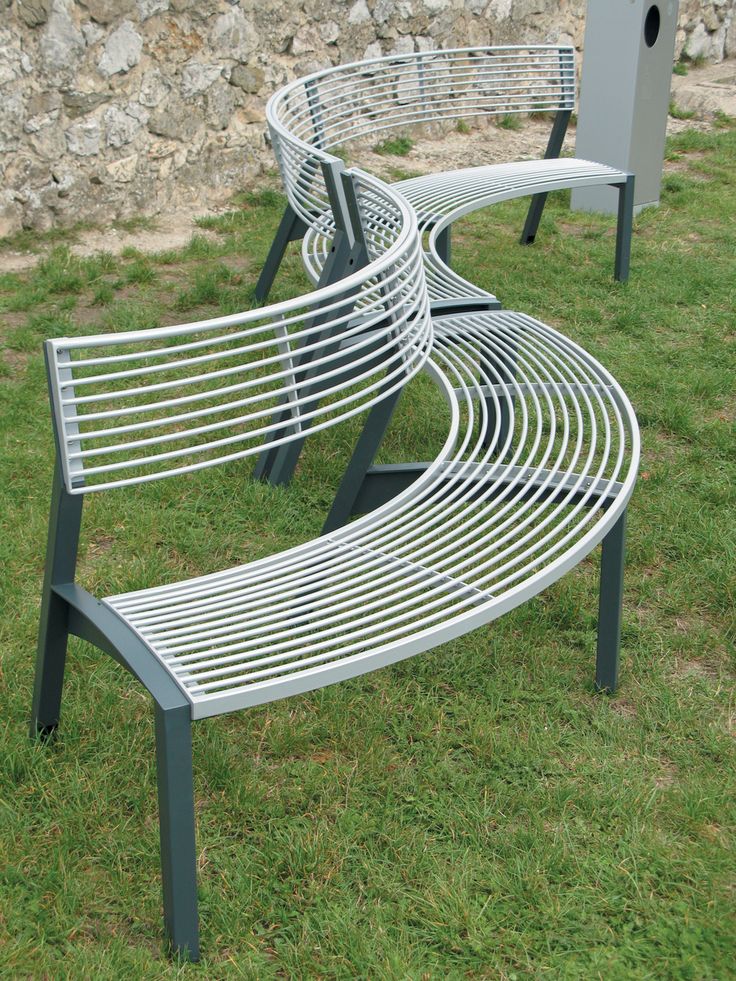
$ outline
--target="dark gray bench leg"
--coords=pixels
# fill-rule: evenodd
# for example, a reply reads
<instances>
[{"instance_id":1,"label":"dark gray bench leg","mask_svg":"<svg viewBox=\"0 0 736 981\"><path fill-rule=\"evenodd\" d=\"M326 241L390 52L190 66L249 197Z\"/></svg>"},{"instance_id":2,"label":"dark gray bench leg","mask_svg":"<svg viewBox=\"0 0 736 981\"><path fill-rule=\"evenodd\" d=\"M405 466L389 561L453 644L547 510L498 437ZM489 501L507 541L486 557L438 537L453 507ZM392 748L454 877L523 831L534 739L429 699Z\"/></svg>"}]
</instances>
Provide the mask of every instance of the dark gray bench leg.
<instances>
[{"instance_id":1,"label":"dark gray bench leg","mask_svg":"<svg viewBox=\"0 0 736 981\"><path fill-rule=\"evenodd\" d=\"M199 951L194 808L191 730L191 713L188 705L165 710L156 704L155 717L160 838L165 930L174 953L193 961L199 960Z\"/></svg>"},{"instance_id":2,"label":"dark gray bench leg","mask_svg":"<svg viewBox=\"0 0 736 981\"><path fill-rule=\"evenodd\" d=\"M559 110L555 117L545 153L545 159L554 159L559 158L571 115L571 110ZM547 198L547 193L541 193L533 196L526 218L520 241L522 245L528 245L534 242Z\"/></svg>"},{"instance_id":3,"label":"dark gray bench leg","mask_svg":"<svg viewBox=\"0 0 736 981\"><path fill-rule=\"evenodd\" d=\"M629 273L632 234L633 224L634 190L635 176L631 174L623 184L618 185L619 194L617 232L614 278L618 281L624 282L628 281Z\"/></svg>"},{"instance_id":4,"label":"dark gray bench leg","mask_svg":"<svg viewBox=\"0 0 736 981\"><path fill-rule=\"evenodd\" d=\"M289 243L303 237L307 227L294 211L289 203L287 204L255 288L255 297L259 302L263 302L269 293Z\"/></svg>"},{"instance_id":5,"label":"dark gray bench leg","mask_svg":"<svg viewBox=\"0 0 736 981\"><path fill-rule=\"evenodd\" d=\"M45 578L43 588L30 733L32 738L49 736L57 726L59 721L68 636L68 605L52 591L55 585L74 581L78 542L82 515L82 497L67 494L58 467L55 467L50 515Z\"/></svg>"},{"instance_id":6,"label":"dark gray bench leg","mask_svg":"<svg viewBox=\"0 0 736 981\"><path fill-rule=\"evenodd\" d=\"M449 225L437 235L436 241L437 253L442 261L449 267L451 262L451 226Z\"/></svg>"},{"instance_id":7,"label":"dark gray bench leg","mask_svg":"<svg viewBox=\"0 0 736 981\"><path fill-rule=\"evenodd\" d=\"M613 693L617 686L622 612L626 525L626 510L603 539L600 578L600 583L596 675L595 685L598 690Z\"/></svg>"},{"instance_id":8,"label":"dark gray bench leg","mask_svg":"<svg viewBox=\"0 0 736 981\"><path fill-rule=\"evenodd\" d=\"M521 245L529 245L533 243L535 239L546 202L547 198L547 193L541 193L533 196L527 215L520 241Z\"/></svg>"},{"instance_id":9,"label":"dark gray bench leg","mask_svg":"<svg viewBox=\"0 0 736 981\"><path fill-rule=\"evenodd\" d=\"M371 465L383 439L401 393L400 388L385 399L372 407L338 489L330 511L322 529L322 534L326 534L344 525L353 513L355 503L362 487L367 472Z\"/></svg>"}]
</instances>

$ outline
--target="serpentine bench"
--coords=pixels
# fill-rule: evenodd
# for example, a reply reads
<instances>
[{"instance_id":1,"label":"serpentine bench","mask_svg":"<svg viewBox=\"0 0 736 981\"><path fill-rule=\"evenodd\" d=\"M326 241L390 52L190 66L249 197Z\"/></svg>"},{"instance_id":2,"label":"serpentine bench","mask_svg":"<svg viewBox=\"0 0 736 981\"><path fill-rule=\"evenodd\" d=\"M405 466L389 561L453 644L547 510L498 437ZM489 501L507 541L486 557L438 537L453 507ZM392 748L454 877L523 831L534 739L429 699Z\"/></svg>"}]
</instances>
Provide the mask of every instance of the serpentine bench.
<instances>
[{"instance_id":1,"label":"serpentine bench","mask_svg":"<svg viewBox=\"0 0 736 981\"><path fill-rule=\"evenodd\" d=\"M302 693L405 659L490 622L551 585L603 541L596 678L599 689L614 690L618 663L626 507L634 486L640 448L632 406L612 376L579 346L537 320L507 311L469 311L431 319L418 226L413 210L395 191L361 171L341 173L327 165L325 185L338 210L333 258L348 249L355 269L349 276L304 297L237 315L188 325L50 340L45 345L57 451L31 731L47 736L58 724L68 634L85 638L125 666L149 690L154 702L165 925L174 951L199 958L191 722ZM260 454L259 474L271 477L279 451L362 411L368 415L321 536L286 551L217 573L97 599L74 581L84 495L182 475ZM446 436L433 461L373 467L371 463L401 389L423 368L444 396Z\"/></svg>"},{"instance_id":2,"label":"serpentine bench","mask_svg":"<svg viewBox=\"0 0 736 981\"><path fill-rule=\"evenodd\" d=\"M566 46L537 45L457 49L394 55L328 68L291 82L274 94L266 108L269 128L288 203L256 289L258 300L266 298L289 241L303 239L302 253L307 271L317 283L334 233L329 205L320 191L318 169L323 162L338 159L342 149L351 141L380 138L395 129L460 121L475 117L491 118L526 113L555 114L544 159L479 166L407 179L394 185L416 209L421 233L431 233L425 257L427 282L431 299L441 301L472 297L487 299L486 307L500 306L494 296L450 269L450 226L463 215L503 200L533 195L521 240L524 245L534 241L548 192L587 186L612 185L620 191L614 278L628 279L632 228L634 176L602 163L559 156L575 100L574 48Z\"/></svg>"}]
</instances>

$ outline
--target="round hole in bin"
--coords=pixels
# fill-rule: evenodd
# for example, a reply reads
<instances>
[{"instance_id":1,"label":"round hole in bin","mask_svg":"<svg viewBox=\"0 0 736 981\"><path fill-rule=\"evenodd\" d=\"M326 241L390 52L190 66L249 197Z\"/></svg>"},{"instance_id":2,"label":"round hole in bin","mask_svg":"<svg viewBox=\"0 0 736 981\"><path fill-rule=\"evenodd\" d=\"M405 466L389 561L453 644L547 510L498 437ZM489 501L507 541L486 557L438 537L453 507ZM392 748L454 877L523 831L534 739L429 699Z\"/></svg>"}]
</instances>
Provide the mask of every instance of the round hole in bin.
<instances>
[{"instance_id":1,"label":"round hole in bin","mask_svg":"<svg viewBox=\"0 0 736 981\"><path fill-rule=\"evenodd\" d=\"M660 27L660 14L658 6L655 4L650 7L646 15L644 27L644 37L646 45L651 48L656 42L659 35Z\"/></svg>"}]
</instances>

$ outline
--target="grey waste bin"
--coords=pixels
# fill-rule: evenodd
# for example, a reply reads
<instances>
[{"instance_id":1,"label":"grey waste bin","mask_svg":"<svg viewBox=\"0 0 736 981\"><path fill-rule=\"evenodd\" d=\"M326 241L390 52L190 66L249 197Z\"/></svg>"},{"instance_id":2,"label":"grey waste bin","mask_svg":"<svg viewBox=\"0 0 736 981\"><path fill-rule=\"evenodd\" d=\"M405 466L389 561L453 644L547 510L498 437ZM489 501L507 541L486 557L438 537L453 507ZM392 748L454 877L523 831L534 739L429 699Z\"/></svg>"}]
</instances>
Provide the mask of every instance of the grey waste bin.
<instances>
[{"instance_id":1,"label":"grey waste bin","mask_svg":"<svg viewBox=\"0 0 736 981\"><path fill-rule=\"evenodd\" d=\"M588 0L575 156L609 164L635 173L635 210L658 203L660 190L678 11L678 0ZM618 194L611 188L583 188L572 192L572 208L581 210L616 213Z\"/></svg>"}]
</instances>

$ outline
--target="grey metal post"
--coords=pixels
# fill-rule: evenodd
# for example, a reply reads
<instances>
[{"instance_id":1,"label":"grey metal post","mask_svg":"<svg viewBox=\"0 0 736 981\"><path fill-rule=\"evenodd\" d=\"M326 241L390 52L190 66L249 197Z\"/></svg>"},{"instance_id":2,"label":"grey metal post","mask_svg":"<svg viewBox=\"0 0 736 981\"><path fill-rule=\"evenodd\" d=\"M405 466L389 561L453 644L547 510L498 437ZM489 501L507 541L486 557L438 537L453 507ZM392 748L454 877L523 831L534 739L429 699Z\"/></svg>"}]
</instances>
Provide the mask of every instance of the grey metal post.
<instances>
[{"instance_id":1,"label":"grey metal post","mask_svg":"<svg viewBox=\"0 0 736 981\"><path fill-rule=\"evenodd\" d=\"M547 199L547 193L541 193L533 196L529 208L520 241L521 245L528 245L534 242L538 228ZM545 159L554 159L559 158L571 115L571 111L561 110L556 113L545 154Z\"/></svg>"},{"instance_id":2,"label":"grey metal post","mask_svg":"<svg viewBox=\"0 0 736 981\"><path fill-rule=\"evenodd\" d=\"M366 474L371 465L383 439L402 391L398 389L394 393L375 405L370 411L338 489L330 511L322 529L322 534L326 534L344 525L353 513L355 504L364 482Z\"/></svg>"},{"instance_id":3,"label":"grey metal post","mask_svg":"<svg viewBox=\"0 0 736 981\"><path fill-rule=\"evenodd\" d=\"M635 193L635 176L630 174L625 183L619 186L619 192L616 247L614 277L617 281L626 282L629 276L631 245L633 226L633 216Z\"/></svg>"},{"instance_id":4,"label":"grey metal post","mask_svg":"<svg viewBox=\"0 0 736 981\"><path fill-rule=\"evenodd\" d=\"M342 161L323 163L323 170L333 215L337 230L335 240L336 245L323 268L319 286L335 283L350 271L360 269L367 261L368 255L353 184L351 179L345 175ZM303 436L267 451L260 456L256 466L255 475L257 479L266 479L274 485L287 484L293 475L304 443ZM300 387L300 394L315 395L315 402L305 404L304 412L311 411L319 402L320 385L310 382L312 354L309 358L295 358L295 377ZM337 352L340 344L340 337L325 337L322 353L328 356ZM353 308L351 298L346 296L345 315ZM288 418L289 410L283 410L283 418ZM337 313L333 310L330 316L334 319Z\"/></svg>"},{"instance_id":5,"label":"grey metal post","mask_svg":"<svg viewBox=\"0 0 736 981\"><path fill-rule=\"evenodd\" d=\"M161 860L165 929L174 952L193 961L199 960L198 912L197 903L195 827L191 735L191 711L188 705L165 709L156 704L155 716L157 771Z\"/></svg>"},{"instance_id":6,"label":"grey metal post","mask_svg":"<svg viewBox=\"0 0 736 981\"><path fill-rule=\"evenodd\" d=\"M599 690L613 693L617 686L622 613L626 526L626 510L622 514L603 540L601 561L596 670L595 686Z\"/></svg>"},{"instance_id":7,"label":"grey metal post","mask_svg":"<svg viewBox=\"0 0 736 981\"><path fill-rule=\"evenodd\" d=\"M59 721L68 636L68 605L52 591L54 586L74 581L82 514L82 495L68 495L64 486L58 456L54 468L45 575L43 589L30 731L31 737L50 735L57 726Z\"/></svg>"},{"instance_id":8,"label":"grey metal post","mask_svg":"<svg viewBox=\"0 0 736 981\"><path fill-rule=\"evenodd\" d=\"M254 291L256 299L260 302L264 302L273 284L289 243L303 238L306 231L307 226L288 203L287 204L257 283Z\"/></svg>"},{"instance_id":9,"label":"grey metal post","mask_svg":"<svg viewBox=\"0 0 736 981\"><path fill-rule=\"evenodd\" d=\"M575 153L577 157L607 164L636 175L635 209L657 204L659 200L678 13L678 0L617 0L588 0ZM583 187L572 191L573 209L615 214L617 205L615 192L607 187Z\"/></svg>"},{"instance_id":10,"label":"grey metal post","mask_svg":"<svg viewBox=\"0 0 736 981\"><path fill-rule=\"evenodd\" d=\"M436 237L437 253L444 263L449 267L451 262L451 225L447 225Z\"/></svg>"}]
</instances>

